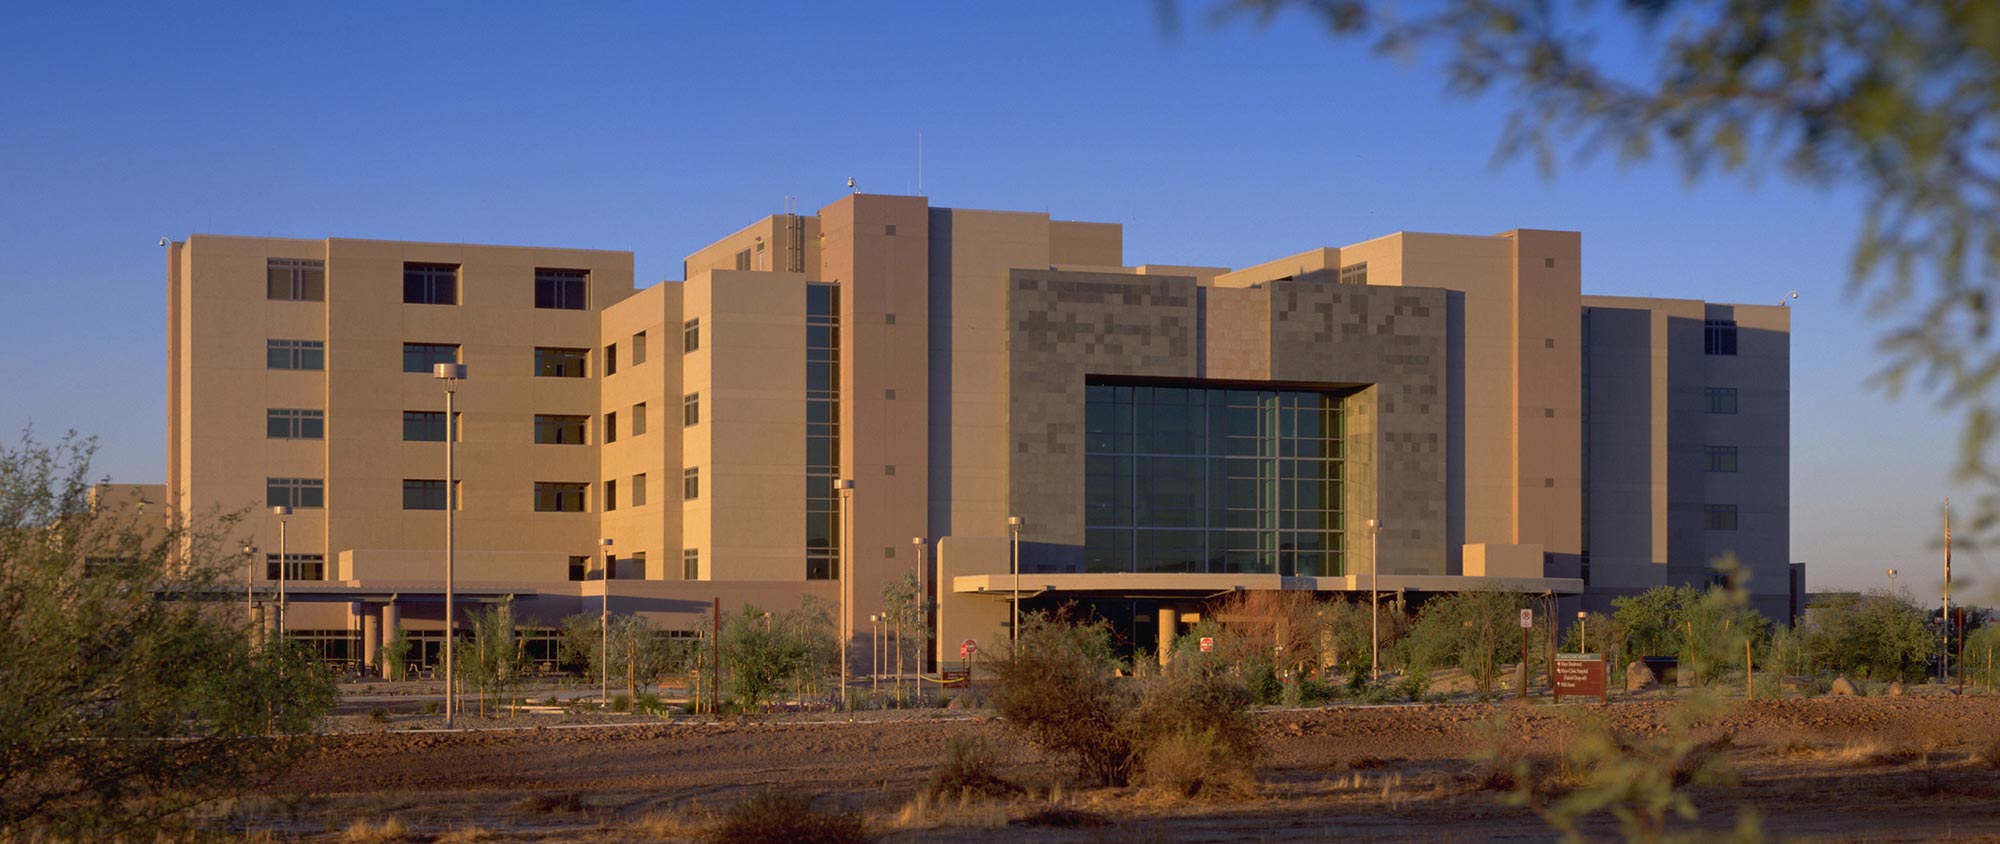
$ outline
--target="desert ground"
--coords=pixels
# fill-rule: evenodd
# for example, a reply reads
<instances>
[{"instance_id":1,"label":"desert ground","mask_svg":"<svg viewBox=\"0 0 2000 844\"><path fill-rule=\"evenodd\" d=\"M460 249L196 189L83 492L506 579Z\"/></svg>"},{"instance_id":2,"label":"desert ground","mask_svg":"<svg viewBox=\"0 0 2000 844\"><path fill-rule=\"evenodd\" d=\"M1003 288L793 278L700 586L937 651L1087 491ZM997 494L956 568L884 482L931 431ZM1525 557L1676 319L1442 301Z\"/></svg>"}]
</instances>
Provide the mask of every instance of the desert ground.
<instances>
[{"instance_id":1,"label":"desert ground","mask_svg":"<svg viewBox=\"0 0 2000 844\"><path fill-rule=\"evenodd\" d=\"M532 716L467 720L480 729L432 733L435 716L344 717L346 730L319 738L308 760L285 778L217 810L216 821L233 833L263 841L558 842L699 841L725 809L767 788L813 796L821 807L858 811L881 841L1368 841L1395 842L1552 841L1559 837L1529 809L1509 804L1471 755L1497 743L1553 761L1566 746L1579 710L1607 719L1624 735L1660 734L1673 701L1653 699L1555 706L1543 701L1268 710L1260 713L1265 749L1255 795L1226 799L1180 799L1134 789L1085 788L988 712L934 710L617 724L559 724ZM1727 829L1741 810L1755 811L1776 840L1815 842L2000 841L2000 697L1934 694L1903 697L1820 697L1742 702L1695 730L1735 771L1735 784L1696 787L1701 826ZM1000 773L1027 788L1027 796L1001 801L935 803L917 798L952 735L985 735L1001 747Z\"/></svg>"}]
</instances>

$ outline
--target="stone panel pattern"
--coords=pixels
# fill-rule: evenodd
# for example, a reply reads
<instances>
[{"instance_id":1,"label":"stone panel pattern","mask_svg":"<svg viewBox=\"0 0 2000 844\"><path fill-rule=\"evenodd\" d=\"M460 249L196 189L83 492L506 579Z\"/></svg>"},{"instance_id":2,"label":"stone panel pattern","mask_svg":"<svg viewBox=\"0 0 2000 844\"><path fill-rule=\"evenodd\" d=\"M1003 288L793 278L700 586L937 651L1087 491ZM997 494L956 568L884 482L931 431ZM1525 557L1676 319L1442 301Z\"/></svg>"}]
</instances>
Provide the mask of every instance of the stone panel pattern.
<instances>
[{"instance_id":1,"label":"stone panel pattern","mask_svg":"<svg viewBox=\"0 0 2000 844\"><path fill-rule=\"evenodd\" d=\"M1080 571L1084 534L1085 380L1089 374L1191 378L1198 376L1196 348L1197 305L1195 280L1187 277L1017 269L1009 272L1009 499L1011 512L1025 518L1023 570Z\"/></svg>"},{"instance_id":2,"label":"stone panel pattern","mask_svg":"<svg viewBox=\"0 0 2000 844\"><path fill-rule=\"evenodd\" d=\"M1368 518L1380 517L1386 525L1379 538L1382 574L1446 575L1447 416L1446 395L1448 311L1446 290L1432 288L1318 284L1279 281L1270 283L1270 378L1280 382L1374 385L1349 400L1346 450L1350 477L1347 511L1351 571L1367 572ZM1372 428L1356 414L1373 415Z\"/></svg>"}]
</instances>

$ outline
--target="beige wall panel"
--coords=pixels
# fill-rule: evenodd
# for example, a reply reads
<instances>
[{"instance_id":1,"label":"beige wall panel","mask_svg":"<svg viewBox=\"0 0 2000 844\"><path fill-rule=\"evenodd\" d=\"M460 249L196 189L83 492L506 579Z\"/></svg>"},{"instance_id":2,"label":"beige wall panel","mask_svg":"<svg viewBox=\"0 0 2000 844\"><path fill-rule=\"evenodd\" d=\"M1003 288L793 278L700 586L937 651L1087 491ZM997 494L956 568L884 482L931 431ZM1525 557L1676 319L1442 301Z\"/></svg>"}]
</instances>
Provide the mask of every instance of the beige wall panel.
<instances>
[{"instance_id":1,"label":"beige wall panel","mask_svg":"<svg viewBox=\"0 0 2000 844\"><path fill-rule=\"evenodd\" d=\"M852 195L820 211L824 235L821 276L840 281L842 358L841 375L841 464L845 475L855 480L852 550L856 619L881 611L881 585L914 569L916 561L909 539L927 535L929 435L929 209L923 198Z\"/></svg>"},{"instance_id":2,"label":"beige wall panel","mask_svg":"<svg viewBox=\"0 0 2000 844\"><path fill-rule=\"evenodd\" d=\"M1576 554L1581 553L1581 371L1579 350L1581 301L1580 284L1580 235L1574 232L1520 230L1509 233L1516 246L1514 261L1517 285L1515 328L1516 478L1518 523L1517 542L1541 545L1551 553Z\"/></svg>"},{"instance_id":3,"label":"beige wall panel","mask_svg":"<svg viewBox=\"0 0 2000 844\"><path fill-rule=\"evenodd\" d=\"M1072 221L1051 221L1049 264L1070 265L1090 265L1106 267L1119 267L1124 264L1122 224Z\"/></svg>"},{"instance_id":4,"label":"beige wall panel","mask_svg":"<svg viewBox=\"0 0 2000 844\"><path fill-rule=\"evenodd\" d=\"M717 580L803 580L805 537L805 278L803 274L717 271L708 274L709 315L703 320L702 343L706 356L693 364L707 367L709 383L703 396L704 430L685 440L690 464L701 467L701 497L685 509L695 522L707 519L707 546L701 549ZM701 436L707 437L708 464L698 464Z\"/></svg>"},{"instance_id":5,"label":"beige wall panel","mask_svg":"<svg viewBox=\"0 0 2000 844\"><path fill-rule=\"evenodd\" d=\"M1270 378L1271 345L1270 328L1271 307L1269 289L1213 287L1206 290L1206 333L1203 377L1219 379L1266 380Z\"/></svg>"},{"instance_id":6,"label":"beige wall panel","mask_svg":"<svg viewBox=\"0 0 2000 844\"><path fill-rule=\"evenodd\" d=\"M930 341L932 358L949 364L933 371L929 393L934 397L930 413L937 427L929 462L936 468L930 479L930 535L998 536L1006 533L1008 466L1007 425L1007 283L1011 267L1046 267L1049 263L1050 222L1045 214L935 209L931 211L931 296Z\"/></svg>"}]
</instances>

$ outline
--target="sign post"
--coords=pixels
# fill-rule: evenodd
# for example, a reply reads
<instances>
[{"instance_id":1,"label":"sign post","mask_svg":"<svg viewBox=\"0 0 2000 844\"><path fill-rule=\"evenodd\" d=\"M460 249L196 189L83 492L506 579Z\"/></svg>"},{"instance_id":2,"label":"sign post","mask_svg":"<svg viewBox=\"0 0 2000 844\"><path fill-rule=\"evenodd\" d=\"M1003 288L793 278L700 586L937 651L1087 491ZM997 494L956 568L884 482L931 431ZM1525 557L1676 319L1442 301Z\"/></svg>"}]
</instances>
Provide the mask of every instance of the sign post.
<instances>
[{"instance_id":1,"label":"sign post","mask_svg":"<svg viewBox=\"0 0 2000 844\"><path fill-rule=\"evenodd\" d=\"M970 659L978 653L978 644L975 639L968 638L961 643L960 650L960 656L962 661L964 681L969 691L971 684L972 671Z\"/></svg>"},{"instance_id":2,"label":"sign post","mask_svg":"<svg viewBox=\"0 0 2000 844\"><path fill-rule=\"evenodd\" d=\"M1523 632L1523 644L1521 656L1520 680L1517 697L1526 698L1530 674L1529 666L1531 631L1533 624L1533 609L1523 609L1519 610L1520 626Z\"/></svg>"},{"instance_id":3,"label":"sign post","mask_svg":"<svg viewBox=\"0 0 2000 844\"><path fill-rule=\"evenodd\" d=\"M1608 702L1607 665L1605 655L1596 653L1558 654L1552 667L1552 687L1555 701L1559 703L1564 695L1574 696L1598 697L1601 702Z\"/></svg>"}]
</instances>

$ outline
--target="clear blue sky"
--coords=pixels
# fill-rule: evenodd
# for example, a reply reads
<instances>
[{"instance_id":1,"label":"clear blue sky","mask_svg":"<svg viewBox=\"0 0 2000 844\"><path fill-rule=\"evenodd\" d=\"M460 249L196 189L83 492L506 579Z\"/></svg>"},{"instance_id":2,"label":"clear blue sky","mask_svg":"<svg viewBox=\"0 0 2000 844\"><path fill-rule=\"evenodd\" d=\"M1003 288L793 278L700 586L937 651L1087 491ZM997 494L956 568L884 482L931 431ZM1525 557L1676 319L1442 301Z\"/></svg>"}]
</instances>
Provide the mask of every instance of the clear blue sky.
<instances>
[{"instance_id":1,"label":"clear blue sky","mask_svg":"<svg viewBox=\"0 0 2000 844\"><path fill-rule=\"evenodd\" d=\"M1793 558L1810 563L1812 588L1881 585L1883 568L1900 567L1904 584L1935 593L1939 499L1946 494L1957 426L1920 397L1893 402L1863 385L1876 366L1872 327L1843 295L1858 198L1775 180L1686 184L1673 167L1569 163L1550 181L1525 162L1493 165L1505 103L1449 98L1434 67L1379 59L1294 17L1270 29L1193 24L1167 36L1146 1L1101 3L691 4L462 4L18 5L0 30L0 344L0 431L76 429L102 437L98 469L118 480L155 483L164 477L164 259L156 240L201 233L513 243L634 250L641 283L676 277L684 254L796 198L807 213L840 196L850 175L868 192L914 192L921 132L924 191L936 205L1028 210L1125 224L1128 262L1241 266L1315 246L1344 244L1399 230L1490 233L1523 226L1584 231L1586 292L1774 304L1794 288ZM1961 554L1957 576L1980 576L1985 564Z\"/></svg>"}]
</instances>

